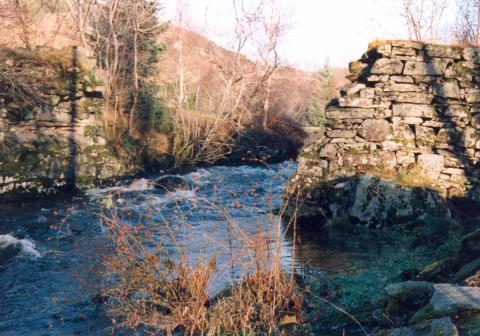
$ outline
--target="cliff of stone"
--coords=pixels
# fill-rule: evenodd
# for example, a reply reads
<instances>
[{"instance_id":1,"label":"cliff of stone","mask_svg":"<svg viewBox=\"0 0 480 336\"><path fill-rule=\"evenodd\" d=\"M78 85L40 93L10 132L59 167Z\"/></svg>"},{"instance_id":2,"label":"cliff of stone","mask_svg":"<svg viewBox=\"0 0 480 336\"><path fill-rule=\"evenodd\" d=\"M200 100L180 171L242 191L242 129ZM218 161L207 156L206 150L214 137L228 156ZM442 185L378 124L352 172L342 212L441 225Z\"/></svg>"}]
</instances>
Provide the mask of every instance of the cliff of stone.
<instances>
[{"instance_id":1,"label":"cliff of stone","mask_svg":"<svg viewBox=\"0 0 480 336\"><path fill-rule=\"evenodd\" d=\"M132 168L114 156L107 143L102 124L102 86L89 69L86 60L79 56L76 49L69 48L62 50L45 49L36 51L4 49L0 49L0 197L4 200L57 193L62 190L94 185L104 179L124 174Z\"/></svg>"},{"instance_id":2,"label":"cliff of stone","mask_svg":"<svg viewBox=\"0 0 480 336\"><path fill-rule=\"evenodd\" d=\"M384 212L386 218L393 214L401 216L418 217L418 208L438 207L440 200L425 191L430 190L445 198L462 197L475 200L479 199L479 173L477 166L480 156L480 49L438 45L409 41L384 41L372 44L361 59L350 64L350 84L341 90L338 100L332 102L326 112L326 127L325 136L305 147L300 155L298 169L292 185L303 188L303 194L308 195L304 211L307 217L333 211L331 205L318 205L320 185L325 183L337 189L364 196L361 201L354 197L348 205L343 202L343 213L360 221L369 223L378 222L378 214ZM407 208L404 203L409 201L411 190L396 197L397 201L393 203L386 201L393 191L406 190L407 187L414 190L421 202L412 205L413 210L403 214ZM372 207L372 199L383 204ZM354 215L355 211L360 211L363 215ZM379 182L379 178L390 181Z\"/></svg>"}]
</instances>

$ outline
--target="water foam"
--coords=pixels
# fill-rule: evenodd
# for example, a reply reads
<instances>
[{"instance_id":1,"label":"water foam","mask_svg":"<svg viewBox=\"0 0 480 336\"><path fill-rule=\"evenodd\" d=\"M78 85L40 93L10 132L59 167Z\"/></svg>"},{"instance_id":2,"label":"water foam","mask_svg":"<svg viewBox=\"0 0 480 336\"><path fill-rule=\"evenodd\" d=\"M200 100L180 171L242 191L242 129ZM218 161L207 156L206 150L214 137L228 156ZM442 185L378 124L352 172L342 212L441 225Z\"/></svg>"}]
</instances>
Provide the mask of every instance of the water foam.
<instances>
[{"instance_id":1,"label":"water foam","mask_svg":"<svg viewBox=\"0 0 480 336\"><path fill-rule=\"evenodd\" d=\"M24 256L30 257L37 258L41 256L40 252L35 249L35 243L27 239L18 239L13 236L8 234L4 235L0 235L0 250L6 249L12 247L20 249L19 255Z\"/></svg>"}]
</instances>

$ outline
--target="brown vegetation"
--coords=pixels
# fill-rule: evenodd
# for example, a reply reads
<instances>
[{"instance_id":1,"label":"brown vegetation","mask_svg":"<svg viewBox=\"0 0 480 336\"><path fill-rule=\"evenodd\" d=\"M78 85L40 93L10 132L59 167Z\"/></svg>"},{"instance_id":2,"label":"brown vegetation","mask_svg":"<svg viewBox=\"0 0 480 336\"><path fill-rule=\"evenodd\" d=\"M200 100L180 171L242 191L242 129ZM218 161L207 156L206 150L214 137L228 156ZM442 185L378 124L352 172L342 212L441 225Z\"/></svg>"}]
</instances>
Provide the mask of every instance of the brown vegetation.
<instances>
[{"instance_id":1,"label":"brown vegetation","mask_svg":"<svg viewBox=\"0 0 480 336\"><path fill-rule=\"evenodd\" d=\"M301 322L302 297L291 275L284 273L281 262L283 226L280 218L271 217L270 229L252 236L247 235L228 214L223 214L224 222L218 224L228 226L229 230L243 244L238 249L230 251L220 242L210 244L218 247L198 260L193 260L188 251L188 243L180 244L175 238L180 226L188 227L188 223L156 222L149 220L153 217L161 213L147 209L147 213L137 225L124 224L121 211L108 211L101 217L107 232L108 242L105 253L103 273L107 280L107 288L104 294L108 299L108 312L115 320L119 328L125 327L136 329L140 327L155 333L161 331L171 334L175 331L181 331L186 335L217 335L221 334L246 335L277 334L284 324ZM240 282L231 282L229 287L212 296L211 286L225 280L225 274L232 264L241 269ZM211 211L225 213L213 205ZM225 260L225 255L231 253L231 257Z\"/></svg>"}]
</instances>

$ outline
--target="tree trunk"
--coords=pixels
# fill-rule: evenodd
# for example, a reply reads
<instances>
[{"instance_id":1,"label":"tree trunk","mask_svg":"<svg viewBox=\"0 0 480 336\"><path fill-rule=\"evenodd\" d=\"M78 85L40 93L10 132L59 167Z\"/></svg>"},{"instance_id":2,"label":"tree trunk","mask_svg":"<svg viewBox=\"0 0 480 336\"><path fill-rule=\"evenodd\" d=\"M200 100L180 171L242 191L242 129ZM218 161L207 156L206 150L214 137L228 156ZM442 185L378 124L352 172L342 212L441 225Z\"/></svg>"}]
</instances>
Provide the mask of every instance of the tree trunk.
<instances>
[{"instance_id":1,"label":"tree trunk","mask_svg":"<svg viewBox=\"0 0 480 336\"><path fill-rule=\"evenodd\" d=\"M133 54L134 64L133 68L134 90L133 94L134 96L132 105L130 111L129 118L129 122L128 129L129 135L133 135L134 127L133 128L134 120L134 116L136 109L138 101L139 84L138 73L138 27L136 18L135 16L133 47L134 47Z\"/></svg>"},{"instance_id":2,"label":"tree trunk","mask_svg":"<svg viewBox=\"0 0 480 336\"><path fill-rule=\"evenodd\" d=\"M270 104L271 88L271 78L270 76L267 80L265 89L265 93L263 109L263 120L262 125L265 130L267 128L269 113L271 102Z\"/></svg>"}]
</instances>

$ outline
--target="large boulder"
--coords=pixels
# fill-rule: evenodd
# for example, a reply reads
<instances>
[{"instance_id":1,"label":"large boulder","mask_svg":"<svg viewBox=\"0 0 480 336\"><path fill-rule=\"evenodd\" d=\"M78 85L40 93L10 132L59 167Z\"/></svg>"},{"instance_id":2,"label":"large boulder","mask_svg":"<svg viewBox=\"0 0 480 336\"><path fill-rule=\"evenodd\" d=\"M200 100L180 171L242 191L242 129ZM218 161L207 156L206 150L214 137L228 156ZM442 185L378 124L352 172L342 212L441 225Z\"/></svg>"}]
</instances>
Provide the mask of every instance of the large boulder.
<instances>
[{"instance_id":1,"label":"large boulder","mask_svg":"<svg viewBox=\"0 0 480 336\"><path fill-rule=\"evenodd\" d=\"M432 283L424 281L407 281L403 282L392 284L386 287L385 290L389 298L397 301L405 305L422 307L428 302L432 295L434 291L434 287Z\"/></svg>"},{"instance_id":2,"label":"large boulder","mask_svg":"<svg viewBox=\"0 0 480 336\"><path fill-rule=\"evenodd\" d=\"M299 210L300 220L307 222L318 222L329 218L333 223L337 219L346 219L351 223L377 228L404 223L425 218L439 218L443 219L451 217L450 212L445 201L440 197L436 191L425 187L406 187L394 181L386 180L367 174L348 178L322 183L313 190L305 200Z\"/></svg>"}]
</instances>

